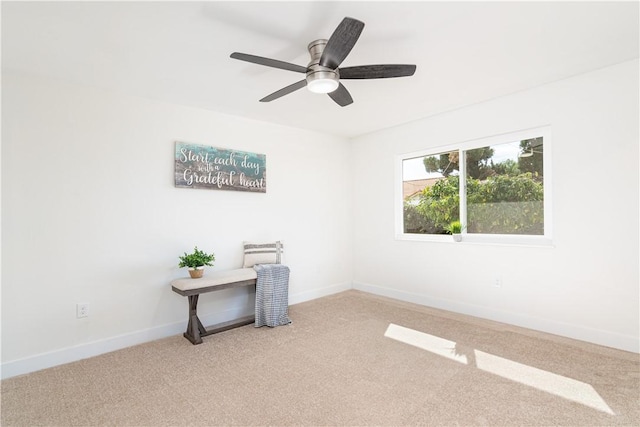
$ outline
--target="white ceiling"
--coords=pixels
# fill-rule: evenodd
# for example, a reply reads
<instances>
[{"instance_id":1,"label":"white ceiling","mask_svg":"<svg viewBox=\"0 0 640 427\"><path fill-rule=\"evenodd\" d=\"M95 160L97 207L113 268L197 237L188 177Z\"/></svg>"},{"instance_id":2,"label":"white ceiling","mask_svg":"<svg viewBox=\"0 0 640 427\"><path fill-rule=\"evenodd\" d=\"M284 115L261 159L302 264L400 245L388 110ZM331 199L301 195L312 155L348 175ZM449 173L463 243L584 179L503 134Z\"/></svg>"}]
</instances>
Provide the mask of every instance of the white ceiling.
<instances>
[{"instance_id":1,"label":"white ceiling","mask_svg":"<svg viewBox=\"0 0 640 427\"><path fill-rule=\"evenodd\" d=\"M177 104L193 106L279 124L351 137L386 128L639 57L638 2L347 2L2 2L2 69L56 78L68 82L93 86ZM342 109L326 95L313 94L303 89L267 104L257 100L302 78L301 74L229 59L233 51L268 57L305 66L309 60L306 44L318 38L328 38L344 16L354 17L367 24L358 42L342 66L388 63L417 64L415 76L395 79L343 81L355 103Z\"/></svg>"}]
</instances>

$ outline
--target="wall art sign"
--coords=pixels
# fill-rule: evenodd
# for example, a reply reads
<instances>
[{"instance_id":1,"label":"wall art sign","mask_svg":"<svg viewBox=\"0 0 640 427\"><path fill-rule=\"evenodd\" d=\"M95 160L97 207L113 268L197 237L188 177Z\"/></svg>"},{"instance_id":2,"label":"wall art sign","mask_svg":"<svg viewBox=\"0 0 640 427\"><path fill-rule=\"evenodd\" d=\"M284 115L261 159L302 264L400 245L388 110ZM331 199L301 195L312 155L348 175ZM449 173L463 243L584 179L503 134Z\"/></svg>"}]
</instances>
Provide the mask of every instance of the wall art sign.
<instances>
[{"instance_id":1,"label":"wall art sign","mask_svg":"<svg viewBox=\"0 0 640 427\"><path fill-rule=\"evenodd\" d=\"M179 187L259 192L266 193L266 155L186 143L176 142L175 147L175 186Z\"/></svg>"}]
</instances>

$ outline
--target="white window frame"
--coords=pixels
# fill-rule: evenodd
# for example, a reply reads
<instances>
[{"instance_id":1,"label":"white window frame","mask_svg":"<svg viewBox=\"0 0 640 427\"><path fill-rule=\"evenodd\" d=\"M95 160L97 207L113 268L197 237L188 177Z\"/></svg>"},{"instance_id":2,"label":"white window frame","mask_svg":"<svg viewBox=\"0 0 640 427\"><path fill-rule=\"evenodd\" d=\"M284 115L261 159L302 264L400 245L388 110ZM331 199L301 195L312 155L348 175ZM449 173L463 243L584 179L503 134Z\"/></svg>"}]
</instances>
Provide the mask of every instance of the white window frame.
<instances>
[{"instance_id":1,"label":"white window frame","mask_svg":"<svg viewBox=\"0 0 640 427\"><path fill-rule=\"evenodd\" d=\"M396 155L395 164L395 239L402 240L451 243L460 244L491 244L545 246L552 246L552 185L551 167L552 139L550 126L544 126L518 131L443 146L439 146L414 152ZM464 165L464 152L472 149L535 138L543 136L543 171L544 179L543 183L544 201L544 235L485 234L475 233L468 234L463 229L462 236L462 242L454 242L450 235L404 233L403 198L403 161L409 159L420 157L430 156L457 150L460 154L459 165ZM461 222L466 223L466 168L460 167L460 210Z\"/></svg>"}]
</instances>

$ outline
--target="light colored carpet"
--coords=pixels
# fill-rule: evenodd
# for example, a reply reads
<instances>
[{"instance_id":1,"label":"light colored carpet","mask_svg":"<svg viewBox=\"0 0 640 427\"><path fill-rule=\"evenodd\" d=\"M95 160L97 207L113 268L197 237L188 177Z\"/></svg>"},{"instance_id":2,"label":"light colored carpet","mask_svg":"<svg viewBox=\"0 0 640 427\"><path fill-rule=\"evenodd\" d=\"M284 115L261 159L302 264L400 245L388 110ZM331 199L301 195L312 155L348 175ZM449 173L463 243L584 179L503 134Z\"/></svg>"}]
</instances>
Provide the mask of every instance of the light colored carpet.
<instances>
[{"instance_id":1,"label":"light colored carpet","mask_svg":"<svg viewBox=\"0 0 640 427\"><path fill-rule=\"evenodd\" d=\"M383 298L356 291L349 291L289 307L293 324L272 329L247 326L204 338L204 344L194 346L180 335L3 381L1 417L2 426L141 425L388 425L587 426L640 425L640 368L639 355Z\"/></svg>"}]
</instances>

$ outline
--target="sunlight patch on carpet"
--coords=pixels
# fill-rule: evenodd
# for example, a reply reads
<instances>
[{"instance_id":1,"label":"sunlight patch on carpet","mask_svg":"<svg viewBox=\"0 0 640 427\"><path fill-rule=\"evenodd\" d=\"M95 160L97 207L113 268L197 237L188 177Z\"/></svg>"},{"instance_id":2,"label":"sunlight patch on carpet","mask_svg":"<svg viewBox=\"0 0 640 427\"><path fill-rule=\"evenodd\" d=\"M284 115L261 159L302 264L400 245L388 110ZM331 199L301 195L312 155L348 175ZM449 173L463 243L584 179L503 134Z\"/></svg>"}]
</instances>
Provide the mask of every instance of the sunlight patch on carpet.
<instances>
[{"instance_id":1,"label":"sunlight patch on carpet","mask_svg":"<svg viewBox=\"0 0 640 427\"><path fill-rule=\"evenodd\" d=\"M616 415L591 385L583 382L487 353L432 335L390 323L384 336L466 365L475 367L479 369L499 376L578 403L608 414Z\"/></svg>"}]
</instances>

